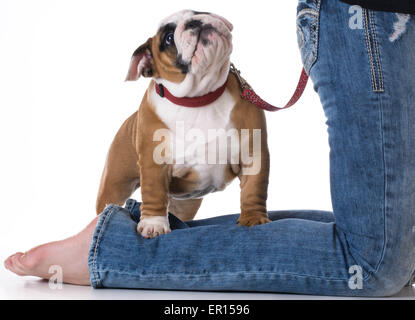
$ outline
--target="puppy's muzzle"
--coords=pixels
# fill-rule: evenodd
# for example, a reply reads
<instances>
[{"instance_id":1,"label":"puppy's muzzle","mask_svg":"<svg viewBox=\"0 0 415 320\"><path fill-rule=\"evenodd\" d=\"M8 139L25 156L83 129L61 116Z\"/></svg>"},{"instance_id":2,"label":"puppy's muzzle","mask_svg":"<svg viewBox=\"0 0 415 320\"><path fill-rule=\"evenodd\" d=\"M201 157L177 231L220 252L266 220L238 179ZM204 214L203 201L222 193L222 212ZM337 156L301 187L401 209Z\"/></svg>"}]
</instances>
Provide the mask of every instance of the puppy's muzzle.
<instances>
[{"instance_id":1,"label":"puppy's muzzle","mask_svg":"<svg viewBox=\"0 0 415 320\"><path fill-rule=\"evenodd\" d=\"M212 15L198 15L189 20L184 22L177 27L175 37L175 41L177 45L178 53L176 61L176 65L185 73L189 72L192 66L200 64L208 65L214 62L221 55L226 56L230 54L232 37L231 35L232 25L224 19L218 16Z\"/></svg>"}]
</instances>

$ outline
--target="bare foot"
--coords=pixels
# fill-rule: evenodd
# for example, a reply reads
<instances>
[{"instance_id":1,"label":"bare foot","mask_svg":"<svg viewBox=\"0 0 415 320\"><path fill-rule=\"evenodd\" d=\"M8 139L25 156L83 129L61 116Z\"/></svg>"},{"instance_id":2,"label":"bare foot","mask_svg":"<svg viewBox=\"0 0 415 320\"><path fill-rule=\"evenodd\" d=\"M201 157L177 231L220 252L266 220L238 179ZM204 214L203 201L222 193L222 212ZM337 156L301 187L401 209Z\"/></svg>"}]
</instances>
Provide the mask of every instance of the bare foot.
<instances>
[{"instance_id":1,"label":"bare foot","mask_svg":"<svg viewBox=\"0 0 415 320\"><path fill-rule=\"evenodd\" d=\"M96 217L85 229L78 234L65 240L49 243L36 247L25 253L16 253L5 260L4 264L7 269L21 276L36 276L44 279L48 279L54 274L49 272L49 268L56 265L62 267L63 277L63 282L66 283L80 285L90 285L88 262L88 254L94 231L98 221L99 217Z\"/></svg>"}]
</instances>

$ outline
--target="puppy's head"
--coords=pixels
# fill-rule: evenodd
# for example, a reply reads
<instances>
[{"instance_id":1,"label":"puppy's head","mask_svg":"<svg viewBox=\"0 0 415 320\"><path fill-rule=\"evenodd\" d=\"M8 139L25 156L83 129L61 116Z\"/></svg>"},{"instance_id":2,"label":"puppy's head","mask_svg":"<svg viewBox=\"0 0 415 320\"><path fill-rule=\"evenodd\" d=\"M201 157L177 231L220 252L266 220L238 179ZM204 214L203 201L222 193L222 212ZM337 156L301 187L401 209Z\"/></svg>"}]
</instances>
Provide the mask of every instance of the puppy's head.
<instances>
[{"instance_id":1,"label":"puppy's head","mask_svg":"<svg viewBox=\"0 0 415 320\"><path fill-rule=\"evenodd\" d=\"M233 28L232 24L224 18L214 14L187 10L177 13L163 20L156 35L138 48L133 54L126 81L136 81L140 76L158 78L177 84L181 83L187 78L192 77L200 80L208 74L214 75L218 77L222 70L228 68L232 49L232 37L231 32Z\"/></svg>"}]
</instances>

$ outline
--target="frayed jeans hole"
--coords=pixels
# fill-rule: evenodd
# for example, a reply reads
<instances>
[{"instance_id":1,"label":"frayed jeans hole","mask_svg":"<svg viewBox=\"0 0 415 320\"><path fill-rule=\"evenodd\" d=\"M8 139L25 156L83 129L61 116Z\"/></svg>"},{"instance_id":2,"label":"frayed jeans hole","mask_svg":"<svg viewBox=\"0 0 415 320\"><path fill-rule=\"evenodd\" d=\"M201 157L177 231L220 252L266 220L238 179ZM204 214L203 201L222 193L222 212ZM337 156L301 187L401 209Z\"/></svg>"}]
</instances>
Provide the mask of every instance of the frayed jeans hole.
<instances>
[{"instance_id":1,"label":"frayed jeans hole","mask_svg":"<svg viewBox=\"0 0 415 320\"><path fill-rule=\"evenodd\" d=\"M404 33L405 33L407 29L407 25L410 20L411 16L407 14L396 13L397 19L393 26L393 32L389 39L392 42L394 42L401 38Z\"/></svg>"}]
</instances>

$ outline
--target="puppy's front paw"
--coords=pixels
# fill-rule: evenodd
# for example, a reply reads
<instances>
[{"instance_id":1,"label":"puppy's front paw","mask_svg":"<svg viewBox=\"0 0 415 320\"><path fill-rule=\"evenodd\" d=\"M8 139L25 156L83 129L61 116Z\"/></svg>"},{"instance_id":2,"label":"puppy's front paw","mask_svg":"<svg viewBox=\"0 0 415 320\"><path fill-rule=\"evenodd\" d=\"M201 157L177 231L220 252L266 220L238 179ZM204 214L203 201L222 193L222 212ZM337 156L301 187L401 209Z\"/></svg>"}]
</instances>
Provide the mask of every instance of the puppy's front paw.
<instances>
[{"instance_id":1,"label":"puppy's front paw","mask_svg":"<svg viewBox=\"0 0 415 320\"><path fill-rule=\"evenodd\" d=\"M137 230L144 238L149 239L154 238L158 236L163 234L167 234L171 232L169 224L169 221L167 216L157 216L155 217L146 217L141 219L137 227Z\"/></svg>"},{"instance_id":2,"label":"puppy's front paw","mask_svg":"<svg viewBox=\"0 0 415 320\"><path fill-rule=\"evenodd\" d=\"M241 214L241 215L238 221L238 225L241 226L252 227L258 225L262 225L271 222L268 217L267 214L261 213L257 213L259 214Z\"/></svg>"}]
</instances>

